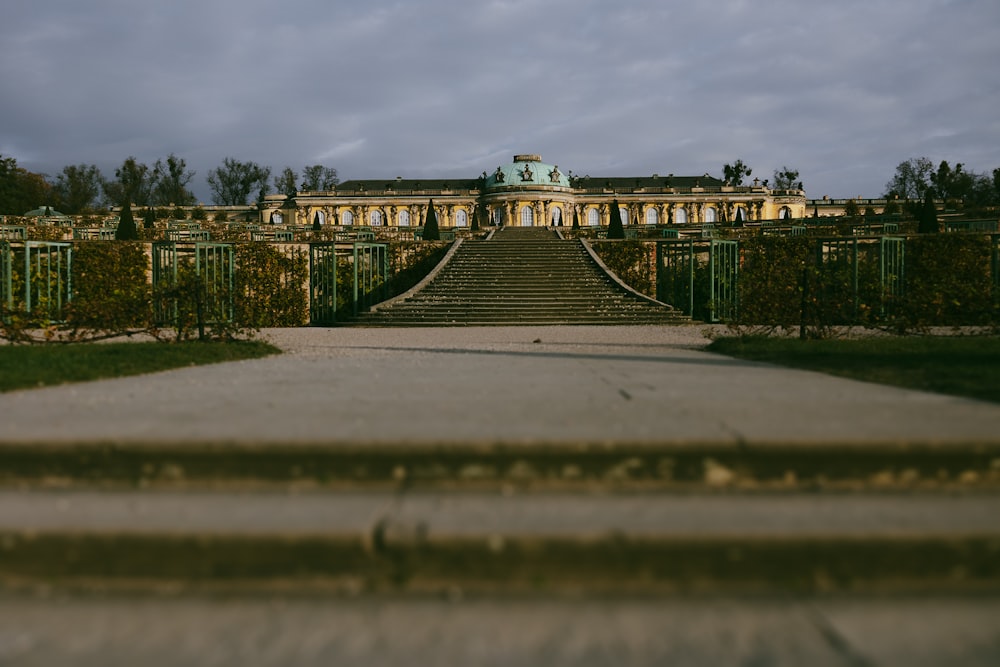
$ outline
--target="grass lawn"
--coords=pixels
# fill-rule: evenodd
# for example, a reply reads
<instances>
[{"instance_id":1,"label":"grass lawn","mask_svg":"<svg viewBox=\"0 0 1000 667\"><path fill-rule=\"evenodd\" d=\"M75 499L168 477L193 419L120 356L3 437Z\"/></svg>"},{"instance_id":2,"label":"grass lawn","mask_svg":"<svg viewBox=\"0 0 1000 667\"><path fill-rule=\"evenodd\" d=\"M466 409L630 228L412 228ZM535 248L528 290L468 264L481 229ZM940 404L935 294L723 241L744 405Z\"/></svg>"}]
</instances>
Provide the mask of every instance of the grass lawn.
<instances>
[{"instance_id":1,"label":"grass lawn","mask_svg":"<svg viewBox=\"0 0 1000 667\"><path fill-rule=\"evenodd\" d=\"M266 343L254 341L233 342L135 343L112 343L26 346L22 345L0 345L0 392L19 389L147 373L183 367L262 357L278 353L278 349Z\"/></svg>"},{"instance_id":2,"label":"grass lawn","mask_svg":"<svg viewBox=\"0 0 1000 667\"><path fill-rule=\"evenodd\" d=\"M713 340L708 350L747 360L763 361L790 367L813 370L866 381L1000 402L1000 337L884 337L844 340L806 340L758 337L733 338Z\"/></svg>"}]
</instances>

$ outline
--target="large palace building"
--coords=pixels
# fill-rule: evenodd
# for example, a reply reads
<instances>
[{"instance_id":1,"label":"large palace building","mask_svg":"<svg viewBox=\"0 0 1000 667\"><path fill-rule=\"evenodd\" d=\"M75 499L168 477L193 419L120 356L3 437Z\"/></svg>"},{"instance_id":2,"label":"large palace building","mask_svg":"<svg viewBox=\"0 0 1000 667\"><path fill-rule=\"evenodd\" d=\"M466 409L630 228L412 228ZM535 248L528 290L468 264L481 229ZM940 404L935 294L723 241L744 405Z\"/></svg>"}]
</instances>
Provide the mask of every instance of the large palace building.
<instances>
[{"instance_id":1,"label":"large palace building","mask_svg":"<svg viewBox=\"0 0 1000 667\"><path fill-rule=\"evenodd\" d=\"M513 162L473 179L428 179L350 180L323 192L298 191L294 196L267 195L261 214L264 222L305 225L416 227L423 225L432 200L440 227L469 228L478 214L481 225L554 226L608 226L611 207L617 201L624 225L649 225L733 222L805 217L806 199L802 190L773 190L755 180L752 185L734 186L708 175L698 176L591 177L566 174L556 165L544 163L538 155L514 155Z\"/></svg>"}]
</instances>

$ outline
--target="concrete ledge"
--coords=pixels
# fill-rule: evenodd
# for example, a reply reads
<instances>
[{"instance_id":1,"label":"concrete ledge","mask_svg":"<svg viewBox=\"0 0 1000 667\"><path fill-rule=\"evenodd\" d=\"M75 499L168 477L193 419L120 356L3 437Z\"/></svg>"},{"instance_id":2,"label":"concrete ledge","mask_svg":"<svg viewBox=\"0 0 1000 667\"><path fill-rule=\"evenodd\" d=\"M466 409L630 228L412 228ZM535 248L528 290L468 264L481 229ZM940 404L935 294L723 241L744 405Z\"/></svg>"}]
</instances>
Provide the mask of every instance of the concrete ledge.
<instances>
[{"instance_id":1,"label":"concrete ledge","mask_svg":"<svg viewBox=\"0 0 1000 667\"><path fill-rule=\"evenodd\" d=\"M14 533L1 533L0 584L43 582L49 585L124 585L140 588L167 584L245 589L259 587L273 589L425 592L458 588L469 591L678 592L765 590L791 592L883 590L995 590L1000 584L1000 539L995 535L891 537L755 538L548 538L542 537L421 539L403 543L374 543L364 536L306 535L296 537L134 534Z\"/></svg>"},{"instance_id":2,"label":"concrete ledge","mask_svg":"<svg viewBox=\"0 0 1000 667\"><path fill-rule=\"evenodd\" d=\"M701 488L753 490L852 489L909 489L1000 488L1000 443L913 443L783 444L679 443L646 444L572 443L511 445L482 443L464 445L334 443L257 445L187 442L171 444L115 443L73 445L33 443L0 445L0 485L41 484L48 486L247 486L311 486L325 488L375 487L504 489L509 487L541 489L672 489Z\"/></svg>"}]
</instances>

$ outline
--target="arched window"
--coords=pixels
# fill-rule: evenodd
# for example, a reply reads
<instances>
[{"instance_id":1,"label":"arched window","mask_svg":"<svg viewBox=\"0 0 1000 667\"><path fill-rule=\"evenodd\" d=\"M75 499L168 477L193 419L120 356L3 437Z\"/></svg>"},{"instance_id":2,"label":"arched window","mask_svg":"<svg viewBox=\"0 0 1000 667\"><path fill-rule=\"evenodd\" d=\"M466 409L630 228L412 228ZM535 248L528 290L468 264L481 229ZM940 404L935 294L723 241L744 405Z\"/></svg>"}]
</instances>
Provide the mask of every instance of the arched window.
<instances>
[{"instance_id":1,"label":"arched window","mask_svg":"<svg viewBox=\"0 0 1000 667\"><path fill-rule=\"evenodd\" d=\"M563 215L561 207L553 207L551 214L551 226L563 226Z\"/></svg>"},{"instance_id":2,"label":"arched window","mask_svg":"<svg viewBox=\"0 0 1000 667\"><path fill-rule=\"evenodd\" d=\"M521 210L521 226L525 226L527 227L534 226L534 209L530 206L524 206Z\"/></svg>"},{"instance_id":3,"label":"arched window","mask_svg":"<svg viewBox=\"0 0 1000 667\"><path fill-rule=\"evenodd\" d=\"M600 223L600 214L596 208L590 208L588 211L588 226L598 226Z\"/></svg>"},{"instance_id":4,"label":"arched window","mask_svg":"<svg viewBox=\"0 0 1000 667\"><path fill-rule=\"evenodd\" d=\"M686 209L682 207L680 207L674 210L674 224L686 224L688 221L688 215Z\"/></svg>"},{"instance_id":5,"label":"arched window","mask_svg":"<svg viewBox=\"0 0 1000 667\"><path fill-rule=\"evenodd\" d=\"M629 219L629 215L628 210L624 207L619 207L619 211L621 219L623 226L630 224Z\"/></svg>"},{"instance_id":6,"label":"arched window","mask_svg":"<svg viewBox=\"0 0 1000 667\"><path fill-rule=\"evenodd\" d=\"M737 206L734 213L734 222L741 223L747 221L747 213L745 208L741 206Z\"/></svg>"},{"instance_id":7,"label":"arched window","mask_svg":"<svg viewBox=\"0 0 1000 667\"><path fill-rule=\"evenodd\" d=\"M341 218L341 224L345 226L349 226L353 225L354 221L354 217L351 211L347 210L342 213Z\"/></svg>"},{"instance_id":8,"label":"arched window","mask_svg":"<svg viewBox=\"0 0 1000 667\"><path fill-rule=\"evenodd\" d=\"M655 225L659 224L658 211L654 208L651 207L646 210L645 217L645 225Z\"/></svg>"},{"instance_id":9,"label":"arched window","mask_svg":"<svg viewBox=\"0 0 1000 667\"><path fill-rule=\"evenodd\" d=\"M779 212L779 219L791 219L791 211L789 207L783 206Z\"/></svg>"},{"instance_id":10,"label":"arched window","mask_svg":"<svg viewBox=\"0 0 1000 667\"><path fill-rule=\"evenodd\" d=\"M468 226L468 217L467 212L463 209L457 209L455 216L455 227L464 227Z\"/></svg>"},{"instance_id":11,"label":"arched window","mask_svg":"<svg viewBox=\"0 0 1000 667\"><path fill-rule=\"evenodd\" d=\"M283 224L283 216L281 212L276 211L271 214L270 219L271 224Z\"/></svg>"},{"instance_id":12,"label":"arched window","mask_svg":"<svg viewBox=\"0 0 1000 667\"><path fill-rule=\"evenodd\" d=\"M399 212L398 218L398 222L399 226L404 227L410 226L410 215L408 210L403 210Z\"/></svg>"},{"instance_id":13,"label":"arched window","mask_svg":"<svg viewBox=\"0 0 1000 667\"><path fill-rule=\"evenodd\" d=\"M710 206L705 208L704 213L704 223L713 223L717 221L717 210L713 207Z\"/></svg>"},{"instance_id":14,"label":"arched window","mask_svg":"<svg viewBox=\"0 0 1000 667\"><path fill-rule=\"evenodd\" d=\"M383 225L383 218L381 210L374 210L370 212L369 219L369 225L374 227Z\"/></svg>"}]
</instances>

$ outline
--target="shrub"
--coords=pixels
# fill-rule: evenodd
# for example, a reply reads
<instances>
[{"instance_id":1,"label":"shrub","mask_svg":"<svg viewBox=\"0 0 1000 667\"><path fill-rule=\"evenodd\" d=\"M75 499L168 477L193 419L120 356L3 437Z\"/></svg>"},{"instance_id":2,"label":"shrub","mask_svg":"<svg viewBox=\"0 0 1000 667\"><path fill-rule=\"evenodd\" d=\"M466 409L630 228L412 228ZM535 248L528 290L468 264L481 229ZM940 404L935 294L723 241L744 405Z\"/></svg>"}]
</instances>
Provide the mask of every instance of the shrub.
<instances>
[{"instance_id":1,"label":"shrub","mask_svg":"<svg viewBox=\"0 0 1000 667\"><path fill-rule=\"evenodd\" d=\"M634 289L648 296L656 298L656 286L655 247L651 244L636 240L614 242L591 241L591 244L595 251L608 268L618 276L621 280Z\"/></svg>"},{"instance_id":2,"label":"shrub","mask_svg":"<svg viewBox=\"0 0 1000 667\"><path fill-rule=\"evenodd\" d=\"M110 242L90 241L75 244L73 250L73 297L67 307L67 325L73 339L95 338L148 329L152 321L151 289L147 279L148 259L142 244L134 242Z\"/></svg>"},{"instance_id":3,"label":"shrub","mask_svg":"<svg viewBox=\"0 0 1000 667\"><path fill-rule=\"evenodd\" d=\"M309 278L308 258L301 248L293 247L286 254L277 246L265 243L244 243L235 245L236 270L234 276L234 319L240 325L253 328L302 326L308 322L308 299L306 288Z\"/></svg>"},{"instance_id":4,"label":"shrub","mask_svg":"<svg viewBox=\"0 0 1000 667\"><path fill-rule=\"evenodd\" d=\"M991 259L991 246L989 237L963 234L936 234L908 238L906 244L904 293L893 318L888 324L898 331L921 330L931 326L988 325L998 322L998 313L992 290Z\"/></svg>"}]
</instances>

